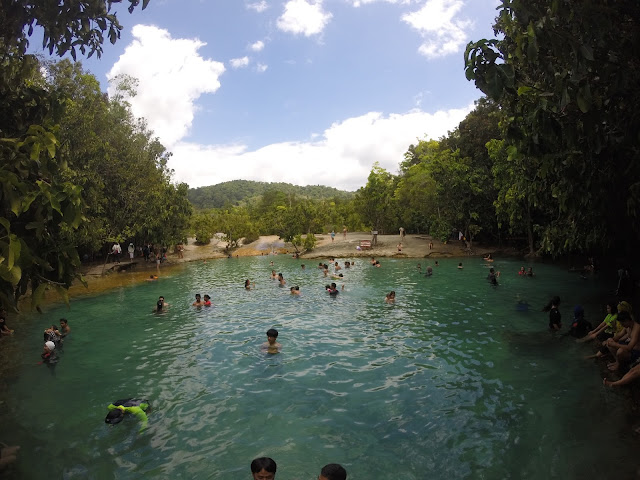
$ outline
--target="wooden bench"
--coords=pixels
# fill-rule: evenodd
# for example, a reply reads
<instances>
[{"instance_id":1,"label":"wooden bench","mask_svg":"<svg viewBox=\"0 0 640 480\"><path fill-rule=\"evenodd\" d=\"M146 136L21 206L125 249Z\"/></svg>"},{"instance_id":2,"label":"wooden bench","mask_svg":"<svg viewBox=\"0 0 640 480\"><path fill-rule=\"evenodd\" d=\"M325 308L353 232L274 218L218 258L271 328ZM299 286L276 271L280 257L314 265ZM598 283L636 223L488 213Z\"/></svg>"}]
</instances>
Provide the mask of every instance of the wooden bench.
<instances>
[{"instance_id":1,"label":"wooden bench","mask_svg":"<svg viewBox=\"0 0 640 480\"><path fill-rule=\"evenodd\" d=\"M371 241L369 240L360 240L359 244L361 249L370 249L372 248Z\"/></svg>"}]
</instances>

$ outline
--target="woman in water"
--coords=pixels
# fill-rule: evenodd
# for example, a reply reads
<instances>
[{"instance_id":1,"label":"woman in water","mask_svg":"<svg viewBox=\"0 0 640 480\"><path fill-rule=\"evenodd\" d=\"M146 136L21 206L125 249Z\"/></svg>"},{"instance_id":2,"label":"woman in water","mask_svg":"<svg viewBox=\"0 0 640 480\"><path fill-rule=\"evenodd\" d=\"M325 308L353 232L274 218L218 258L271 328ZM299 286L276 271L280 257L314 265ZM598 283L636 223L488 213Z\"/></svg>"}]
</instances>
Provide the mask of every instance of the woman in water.
<instances>
[{"instance_id":1,"label":"woman in water","mask_svg":"<svg viewBox=\"0 0 640 480\"><path fill-rule=\"evenodd\" d=\"M395 291L391 291L390 293L386 295L385 299L385 303L395 303L395 299L396 295Z\"/></svg>"}]
</instances>

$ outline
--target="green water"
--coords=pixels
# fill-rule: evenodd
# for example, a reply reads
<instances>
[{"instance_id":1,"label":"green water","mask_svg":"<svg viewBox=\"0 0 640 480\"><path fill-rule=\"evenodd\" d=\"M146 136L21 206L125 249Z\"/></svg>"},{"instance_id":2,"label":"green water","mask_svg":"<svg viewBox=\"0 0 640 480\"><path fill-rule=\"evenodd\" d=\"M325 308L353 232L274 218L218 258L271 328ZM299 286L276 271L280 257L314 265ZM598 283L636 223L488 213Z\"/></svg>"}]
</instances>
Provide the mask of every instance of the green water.
<instances>
[{"instance_id":1,"label":"green water","mask_svg":"<svg viewBox=\"0 0 640 480\"><path fill-rule=\"evenodd\" d=\"M607 286L548 265L536 266L536 278L518 278L518 261L496 261L494 266L502 272L499 288L487 285L487 268L480 259L466 259L463 271L456 268L458 260L442 260L430 279L416 273L416 260L384 260L378 270L359 258L354 269L344 270L345 291L331 299L322 288L330 280L314 267L319 262L275 256L192 263L158 281L123 287L102 295L73 300L71 309L52 307L43 315L23 319L13 342L19 342L25 364L6 392L1 440L23 446L10 478L121 479L140 478L249 479L249 461L264 454L277 460L279 480L315 479L321 466L334 461L347 467L350 480L447 478L528 479L609 477L613 471L623 476L639 445L626 422L625 396L603 389L597 365L580 358L593 348L547 332L547 315L538 311L551 295L561 295L565 330L576 302L584 305L589 321L600 322ZM139 434L135 417L112 427L103 424L109 402L126 397L148 398L153 406L147 430ZM39 361L43 328L64 315L73 329L53 375ZM259 348L271 326L280 330L281 355L265 355ZM272 267L284 274L288 286L299 285L303 296L295 297L268 277ZM211 294L214 308L191 307L194 293ZM163 314L150 313L161 293L172 306ZM529 312L515 311L518 296L532 305ZM396 305L384 304L384 294L393 289L397 292ZM247 277L257 282L255 290L245 291L242 284Z\"/></svg>"}]
</instances>

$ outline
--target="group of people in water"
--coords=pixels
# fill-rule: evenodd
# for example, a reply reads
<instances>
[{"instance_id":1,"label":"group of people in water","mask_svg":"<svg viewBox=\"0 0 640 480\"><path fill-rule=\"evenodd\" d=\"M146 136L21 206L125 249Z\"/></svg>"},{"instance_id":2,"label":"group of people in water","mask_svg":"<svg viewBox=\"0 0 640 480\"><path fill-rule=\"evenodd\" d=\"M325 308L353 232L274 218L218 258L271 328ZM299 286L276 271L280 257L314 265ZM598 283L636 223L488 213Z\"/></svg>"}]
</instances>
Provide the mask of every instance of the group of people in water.
<instances>
[{"instance_id":1,"label":"group of people in water","mask_svg":"<svg viewBox=\"0 0 640 480\"><path fill-rule=\"evenodd\" d=\"M268 457L262 457L252 460L250 467L253 480L276 480L277 465L275 461ZM347 472L341 465L333 463L323 466L318 476L318 480L347 480Z\"/></svg>"}]
</instances>

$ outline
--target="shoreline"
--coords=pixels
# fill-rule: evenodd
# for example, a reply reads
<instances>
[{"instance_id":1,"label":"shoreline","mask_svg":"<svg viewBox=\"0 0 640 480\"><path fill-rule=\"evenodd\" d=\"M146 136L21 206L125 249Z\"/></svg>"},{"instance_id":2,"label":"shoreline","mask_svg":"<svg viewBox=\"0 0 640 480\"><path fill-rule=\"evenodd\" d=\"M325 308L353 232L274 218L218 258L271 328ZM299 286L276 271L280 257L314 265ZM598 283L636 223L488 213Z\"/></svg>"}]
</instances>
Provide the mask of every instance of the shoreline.
<instances>
[{"instance_id":1,"label":"shoreline","mask_svg":"<svg viewBox=\"0 0 640 480\"><path fill-rule=\"evenodd\" d=\"M522 253L512 249L474 245L471 252L467 252L462 242L454 241L445 244L427 235L418 234L406 235L402 243L402 251L398 252L399 235L378 235L378 244L370 249L356 250L362 240L371 240L371 234L363 232L348 232L345 239L342 233L336 235L332 242L330 234L315 235L318 240L315 248L311 251L300 255L299 259L338 258L371 258L369 257L426 259L479 257L489 253L516 256ZM75 281L69 290L69 298L103 292L112 289L145 281L157 272L156 262L145 262L143 258L137 256L132 263L127 257L119 263L110 262L82 266L81 272L88 286ZM177 253L168 253L166 262L161 265L159 271L160 277L186 263L228 258L225 252L226 242L215 239L208 245L195 245L195 239L190 239L183 252L183 258L179 258ZM259 237L256 241L233 250L231 256L236 257L292 255L296 252L292 244L285 244L277 235ZM55 304L59 301L55 293L49 291L45 298Z\"/></svg>"}]
</instances>

